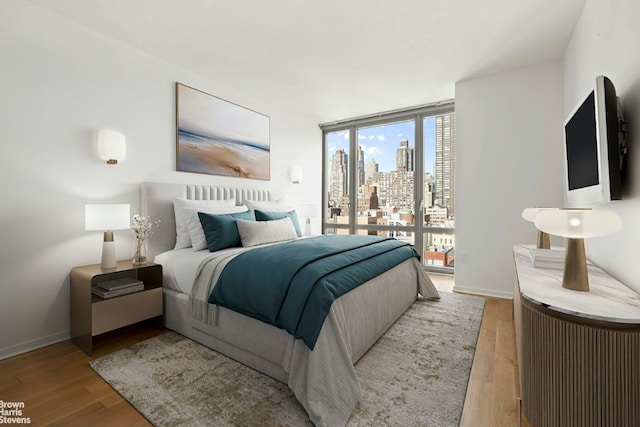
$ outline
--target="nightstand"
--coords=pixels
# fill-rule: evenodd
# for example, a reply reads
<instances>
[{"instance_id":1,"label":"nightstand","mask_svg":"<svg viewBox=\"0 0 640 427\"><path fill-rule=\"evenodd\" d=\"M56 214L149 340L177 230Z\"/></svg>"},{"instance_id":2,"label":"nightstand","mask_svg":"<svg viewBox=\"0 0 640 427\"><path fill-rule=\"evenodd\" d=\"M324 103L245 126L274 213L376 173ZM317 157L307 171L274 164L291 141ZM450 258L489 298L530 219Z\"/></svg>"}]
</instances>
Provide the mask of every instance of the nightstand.
<instances>
[{"instance_id":1,"label":"nightstand","mask_svg":"<svg viewBox=\"0 0 640 427\"><path fill-rule=\"evenodd\" d=\"M91 356L94 336L128 325L159 316L163 315L162 272L162 266L150 262L143 265L132 265L131 260L118 261L116 268L103 270L99 264L71 268L70 279L70 297L71 335L72 341L86 353ZM91 287L101 282L124 277L134 277L144 282L144 290L128 294L105 299L91 293Z\"/></svg>"}]
</instances>

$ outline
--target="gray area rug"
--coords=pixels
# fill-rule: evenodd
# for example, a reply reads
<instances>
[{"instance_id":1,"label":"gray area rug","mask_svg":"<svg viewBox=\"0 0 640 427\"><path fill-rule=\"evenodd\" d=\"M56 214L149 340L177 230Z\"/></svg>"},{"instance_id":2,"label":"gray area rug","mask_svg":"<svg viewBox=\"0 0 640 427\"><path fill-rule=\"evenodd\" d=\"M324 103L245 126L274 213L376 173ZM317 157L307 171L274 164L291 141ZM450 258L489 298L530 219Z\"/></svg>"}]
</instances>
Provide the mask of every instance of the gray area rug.
<instances>
[{"instance_id":1,"label":"gray area rug","mask_svg":"<svg viewBox=\"0 0 640 427\"><path fill-rule=\"evenodd\" d=\"M170 332L92 361L91 367L155 426L299 426L312 425L306 413L287 386L235 361L175 333ZM441 301L417 301L355 365L362 391L362 396L349 421L348 426L392 425L397 426L458 426L460 419L484 305L484 298L441 292Z\"/></svg>"}]
</instances>

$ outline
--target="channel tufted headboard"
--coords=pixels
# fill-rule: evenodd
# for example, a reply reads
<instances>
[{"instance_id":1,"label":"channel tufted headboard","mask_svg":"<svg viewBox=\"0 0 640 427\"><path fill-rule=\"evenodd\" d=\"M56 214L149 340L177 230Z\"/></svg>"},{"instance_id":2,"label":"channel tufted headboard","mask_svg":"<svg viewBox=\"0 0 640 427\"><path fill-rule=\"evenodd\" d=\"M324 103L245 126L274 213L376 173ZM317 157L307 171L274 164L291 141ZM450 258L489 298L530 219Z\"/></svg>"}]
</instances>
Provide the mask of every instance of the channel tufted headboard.
<instances>
[{"instance_id":1,"label":"channel tufted headboard","mask_svg":"<svg viewBox=\"0 0 640 427\"><path fill-rule=\"evenodd\" d=\"M147 242L147 255L149 260L153 260L157 254L174 248L176 236L175 231L175 217L173 203L173 197L200 200L218 200L235 198L237 205L242 205L245 200L274 200L273 194L268 190L227 187L221 187L202 185L143 182L141 186L141 215L150 216L153 222L160 220L159 228L154 228L154 232Z\"/></svg>"}]
</instances>

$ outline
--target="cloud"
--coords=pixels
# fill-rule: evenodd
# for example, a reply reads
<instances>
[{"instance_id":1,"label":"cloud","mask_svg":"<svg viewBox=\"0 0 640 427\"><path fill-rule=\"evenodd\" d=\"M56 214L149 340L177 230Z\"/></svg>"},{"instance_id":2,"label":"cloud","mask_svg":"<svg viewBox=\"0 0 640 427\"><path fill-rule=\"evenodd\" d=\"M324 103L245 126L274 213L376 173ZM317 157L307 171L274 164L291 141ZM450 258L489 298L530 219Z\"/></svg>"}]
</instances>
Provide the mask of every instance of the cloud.
<instances>
[{"instance_id":1,"label":"cloud","mask_svg":"<svg viewBox=\"0 0 640 427\"><path fill-rule=\"evenodd\" d=\"M365 146L361 145L362 148L365 153L365 156L369 157L373 157L373 158L382 156L383 152L379 147L375 146Z\"/></svg>"},{"instance_id":2,"label":"cloud","mask_svg":"<svg viewBox=\"0 0 640 427\"><path fill-rule=\"evenodd\" d=\"M386 137L383 135L381 134L377 136L378 141L386 141Z\"/></svg>"}]
</instances>

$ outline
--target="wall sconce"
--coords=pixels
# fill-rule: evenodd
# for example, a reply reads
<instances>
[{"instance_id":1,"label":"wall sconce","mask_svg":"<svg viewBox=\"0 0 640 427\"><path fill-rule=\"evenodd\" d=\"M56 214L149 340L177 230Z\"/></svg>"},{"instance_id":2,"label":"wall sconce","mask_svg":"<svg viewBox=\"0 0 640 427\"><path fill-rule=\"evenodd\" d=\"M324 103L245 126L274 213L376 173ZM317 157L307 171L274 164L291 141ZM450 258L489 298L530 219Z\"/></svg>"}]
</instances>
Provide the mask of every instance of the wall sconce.
<instances>
[{"instance_id":1,"label":"wall sconce","mask_svg":"<svg viewBox=\"0 0 640 427\"><path fill-rule=\"evenodd\" d=\"M567 289L579 291L588 291L589 287L584 244L584 238L598 237L612 234L622 229L622 221L614 211L598 210L566 209L545 210L535 216L535 224L537 228L547 233L567 238L564 269L562 286Z\"/></svg>"},{"instance_id":2,"label":"wall sconce","mask_svg":"<svg viewBox=\"0 0 640 427\"><path fill-rule=\"evenodd\" d=\"M536 216L541 212L547 210L556 209L558 208L527 208L522 211L522 218L526 220L531 222L535 222ZM550 249L550 241L549 234L538 229L537 244L537 249Z\"/></svg>"},{"instance_id":3,"label":"wall sconce","mask_svg":"<svg viewBox=\"0 0 640 427\"><path fill-rule=\"evenodd\" d=\"M85 229L90 231L95 230L104 231L103 247L102 252L101 265L102 269L106 269L115 268L117 263L115 252L115 245L113 235L113 230L126 229L130 227L130 204L87 204L85 207Z\"/></svg>"},{"instance_id":4,"label":"wall sconce","mask_svg":"<svg viewBox=\"0 0 640 427\"><path fill-rule=\"evenodd\" d=\"M112 130L100 130L98 133L98 149L99 157L107 162L107 164L115 164L125 159L126 147L126 139L123 133Z\"/></svg>"},{"instance_id":5,"label":"wall sconce","mask_svg":"<svg viewBox=\"0 0 640 427\"><path fill-rule=\"evenodd\" d=\"M301 182L302 178L302 169L300 166L294 165L293 167L292 165L290 172L291 182L295 184L297 184Z\"/></svg>"}]
</instances>

